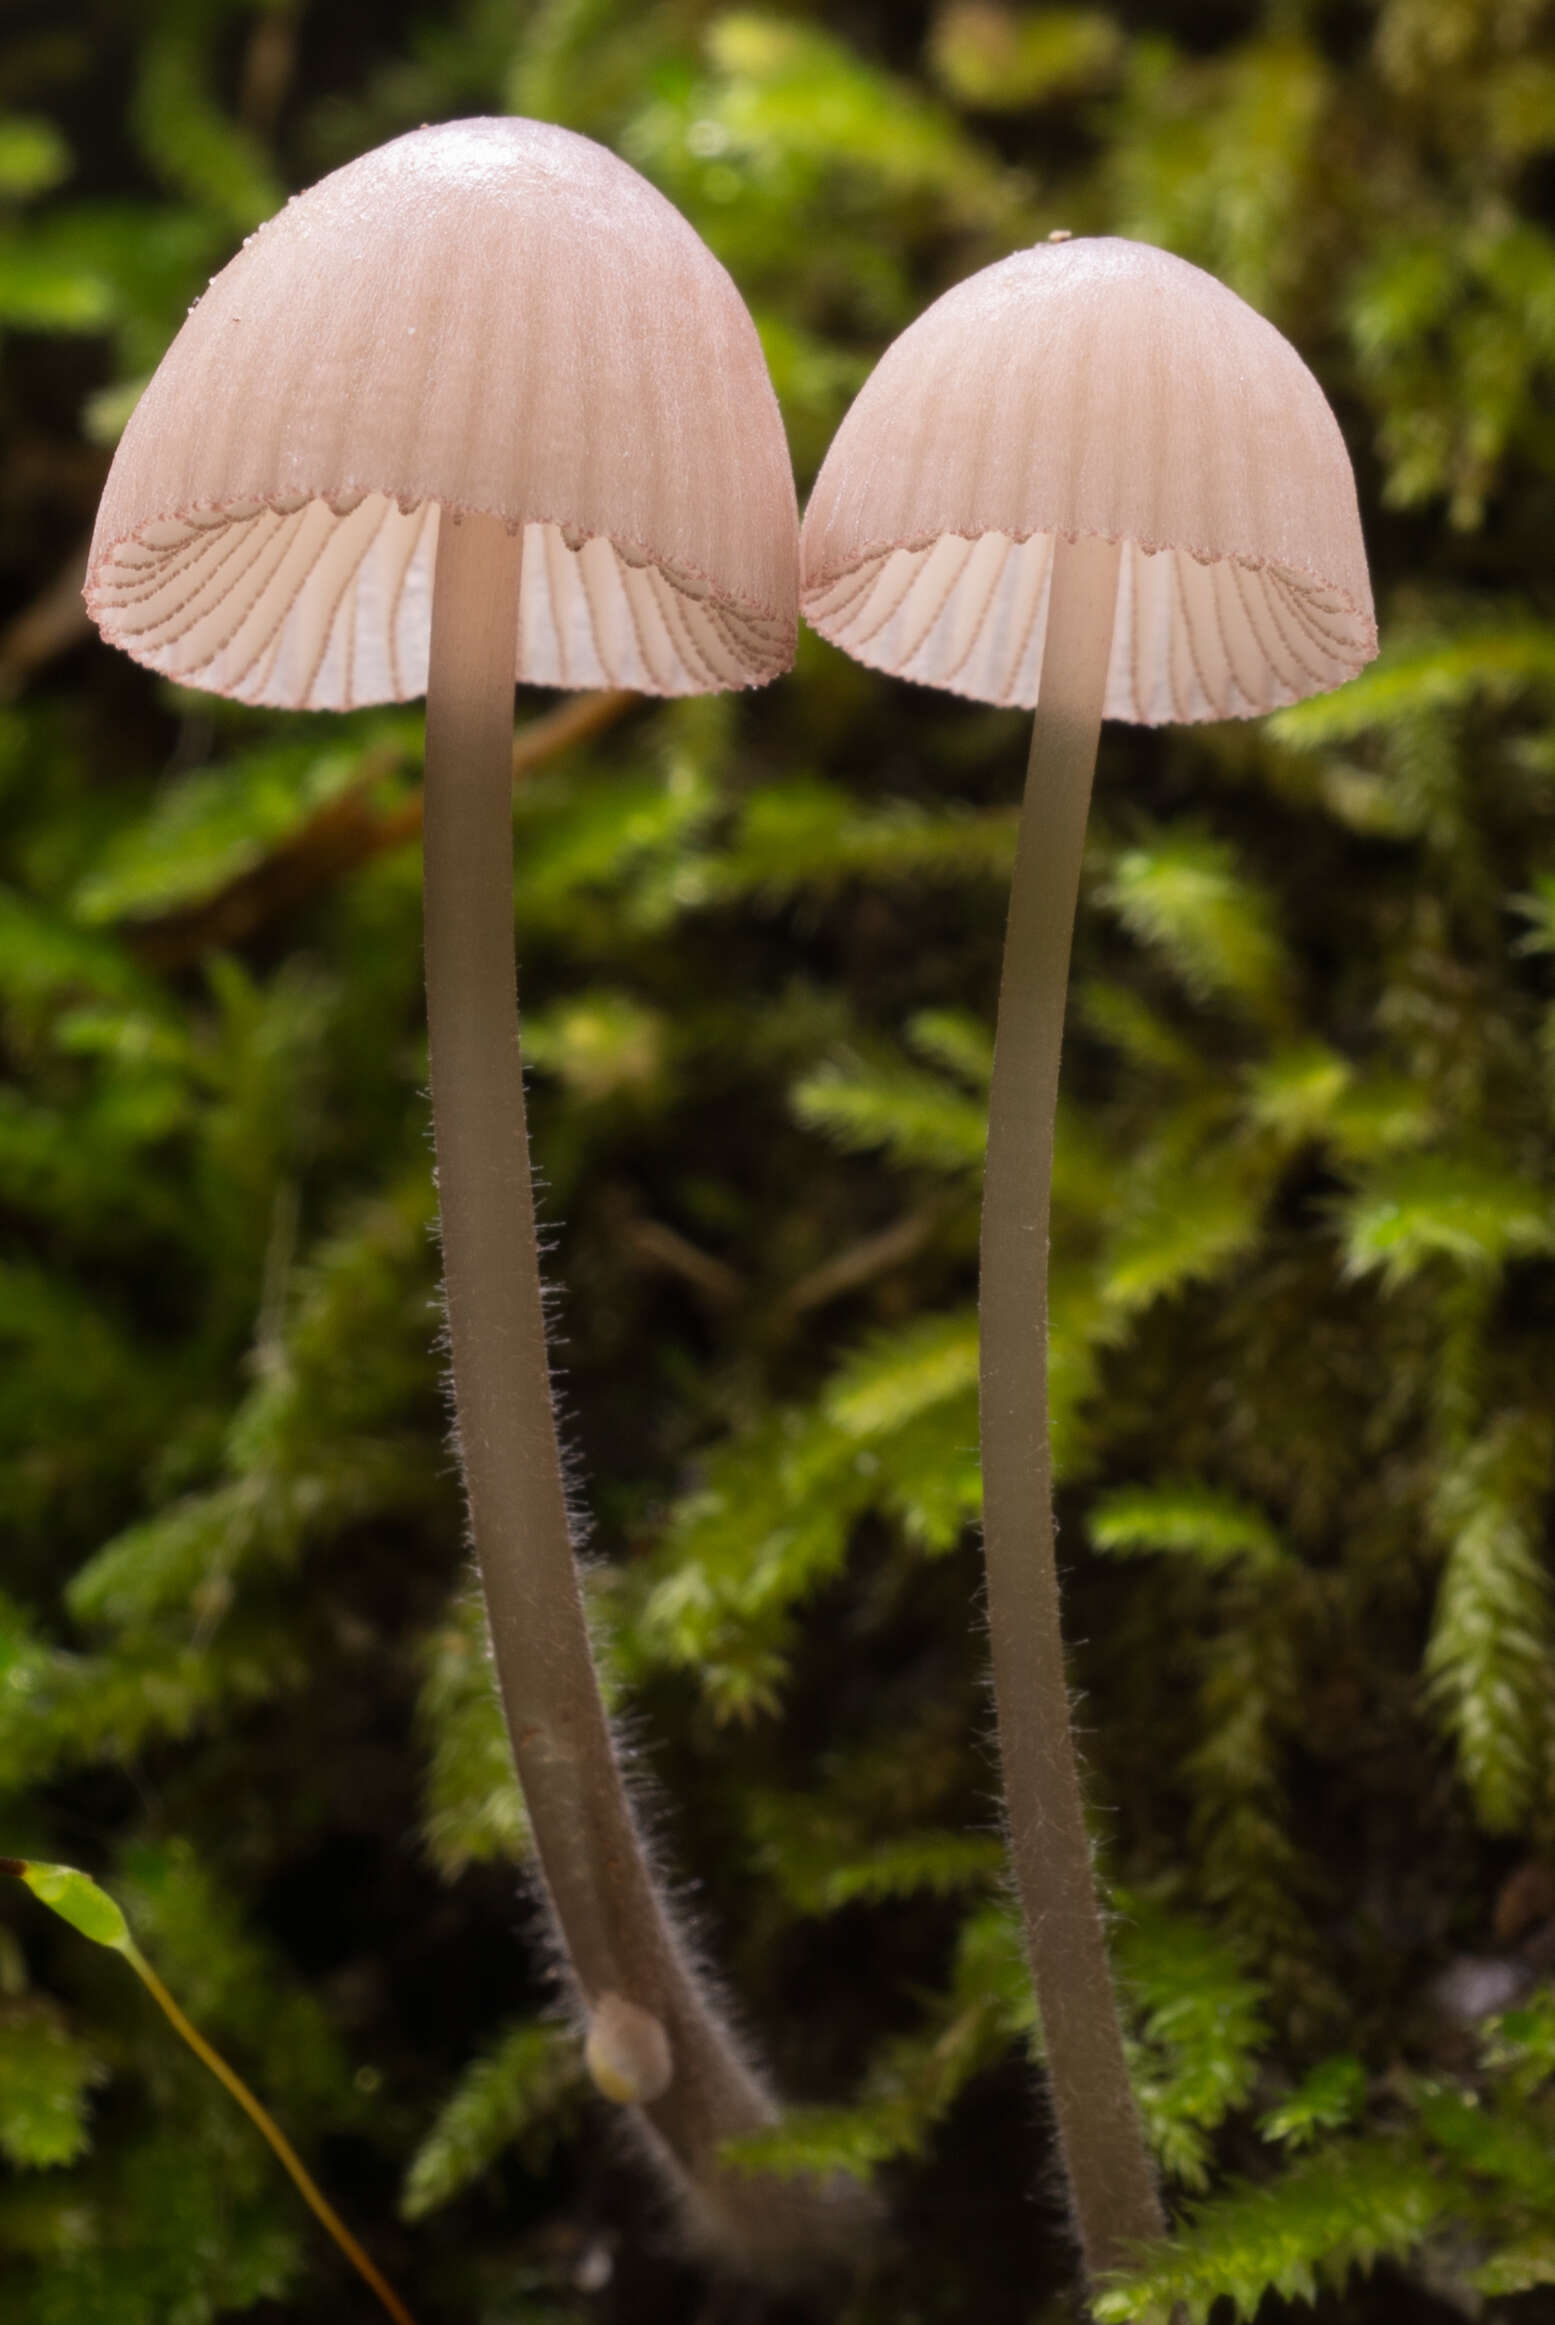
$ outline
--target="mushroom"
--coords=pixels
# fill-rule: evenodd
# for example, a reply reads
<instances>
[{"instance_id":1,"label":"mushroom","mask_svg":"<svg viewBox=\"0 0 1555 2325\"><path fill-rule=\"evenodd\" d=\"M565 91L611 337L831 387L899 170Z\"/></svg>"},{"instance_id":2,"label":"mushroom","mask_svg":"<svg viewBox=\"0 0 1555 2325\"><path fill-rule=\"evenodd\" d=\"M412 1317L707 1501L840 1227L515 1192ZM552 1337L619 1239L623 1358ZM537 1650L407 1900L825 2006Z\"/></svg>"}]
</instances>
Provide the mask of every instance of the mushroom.
<instances>
[{"instance_id":1,"label":"mushroom","mask_svg":"<svg viewBox=\"0 0 1555 2325\"><path fill-rule=\"evenodd\" d=\"M586 2017L629 2026L643 2120L703 2230L748 2259L818 2240L814 2192L740 2177L717 2161L720 2141L771 2121L773 2105L702 1988L647 1864L599 1696L569 1533L543 1322L516 1010L511 807L513 684L631 687L662 696L761 684L789 665L796 632L797 511L782 425L753 324L732 282L689 225L639 174L587 138L531 121L487 118L422 129L349 164L294 200L247 243L195 305L132 417L106 485L90 555L86 603L106 638L168 677L256 704L340 709L427 693L425 919L431 1076L456 1429L500 1688L541 1869Z\"/></svg>"},{"instance_id":2,"label":"mushroom","mask_svg":"<svg viewBox=\"0 0 1555 2325\"><path fill-rule=\"evenodd\" d=\"M1104 714L1147 724L1254 715L1345 681L1376 653L1376 633L1350 463L1336 422L1313 376L1283 336L1226 287L1178 257L1125 239L1058 236L989 267L945 294L888 349L843 421L819 475L801 533L801 607L813 627L864 663L982 700L1036 707L1000 991L987 1149L980 1273L980 1390L988 1608L1010 1840L1044 2034L1048 2074L1086 2268L1093 2280L1162 2229L1162 2214L1130 2087L1094 1885L1064 1679L1046 1410L1047 1258L1053 1124L1070 946L1096 747Z\"/></svg>"}]
</instances>

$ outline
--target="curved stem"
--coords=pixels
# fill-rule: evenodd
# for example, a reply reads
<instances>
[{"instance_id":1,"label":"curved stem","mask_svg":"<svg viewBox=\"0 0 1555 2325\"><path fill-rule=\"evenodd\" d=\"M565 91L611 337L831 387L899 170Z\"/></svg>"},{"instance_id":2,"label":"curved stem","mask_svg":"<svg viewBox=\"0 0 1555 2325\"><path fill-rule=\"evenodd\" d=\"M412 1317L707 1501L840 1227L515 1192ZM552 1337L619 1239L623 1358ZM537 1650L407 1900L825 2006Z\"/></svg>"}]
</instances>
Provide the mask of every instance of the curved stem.
<instances>
[{"instance_id":1,"label":"curved stem","mask_svg":"<svg viewBox=\"0 0 1555 2325\"><path fill-rule=\"evenodd\" d=\"M576 1983L587 2010L614 1994L660 2021L668 2038L672 2077L663 2095L637 2111L669 2158L701 2230L748 2260L789 2257L826 2241L825 2223L838 2210L824 2191L744 2178L718 2164L719 2142L771 2123L775 2109L706 1999L655 1886L627 1796L598 1690L571 1541L551 1395L534 1218L516 999L511 798L513 686L521 541L493 517L440 515L427 702L424 883L430 1061L448 1322L459 1446L500 1691L541 1871Z\"/></svg>"},{"instance_id":2,"label":"curved stem","mask_svg":"<svg viewBox=\"0 0 1555 2325\"><path fill-rule=\"evenodd\" d=\"M1111 644L1119 551L1107 541L1055 542L1050 605L1001 981L989 1125L981 1250L981 1410L985 1552L995 1688L1013 1860L1044 2037L1050 2088L1088 2276L1127 2266L1131 2243L1163 2234L1163 2219L1129 2081L1094 1880L1066 1692L1054 1544L1047 1411L1047 1276L1053 1130L1069 959L1083 845Z\"/></svg>"},{"instance_id":3,"label":"curved stem","mask_svg":"<svg viewBox=\"0 0 1555 2325\"><path fill-rule=\"evenodd\" d=\"M396 2325L415 2325L411 2314L314 2181L290 2142L239 2075L187 2017L166 1986L127 1934L117 1947L184 2043L229 2093L260 2132L312 2212Z\"/></svg>"}]
</instances>

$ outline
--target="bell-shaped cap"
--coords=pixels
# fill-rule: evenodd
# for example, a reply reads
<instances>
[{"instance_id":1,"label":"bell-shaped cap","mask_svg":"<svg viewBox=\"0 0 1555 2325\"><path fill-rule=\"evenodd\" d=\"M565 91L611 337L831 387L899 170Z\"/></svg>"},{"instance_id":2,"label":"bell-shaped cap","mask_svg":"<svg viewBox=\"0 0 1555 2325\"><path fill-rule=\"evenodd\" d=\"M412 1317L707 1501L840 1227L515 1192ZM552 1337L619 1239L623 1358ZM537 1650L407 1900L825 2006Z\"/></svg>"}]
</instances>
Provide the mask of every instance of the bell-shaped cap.
<instances>
[{"instance_id":1,"label":"bell-shaped cap","mask_svg":"<svg viewBox=\"0 0 1555 2325\"><path fill-rule=\"evenodd\" d=\"M1115 237L1053 242L1016 253L950 290L891 345L860 392L828 450L802 532L802 609L813 626L861 662L996 704L1036 703L1055 537L1103 536L1123 544L1105 715L1156 724L1256 714L1341 683L1376 654L1376 629L1350 462L1336 421L1311 373L1279 331L1213 277L1162 250Z\"/></svg>"},{"instance_id":2,"label":"bell-shaped cap","mask_svg":"<svg viewBox=\"0 0 1555 2325\"><path fill-rule=\"evenodd\" d=\"M783 429L753 322L728 275L677 210L629 166L592 141L553 126L503 117L424 128L352 162L297 198L247 242L194 307L131 418L103 495L88 566L87 607L109 640L179 682L274 706L340 708L411 697L425 690L436 537L443 508L496 514L524 536L515 675L547 686L620 686L669 695L763 683L790 663L797 623L797 510Z\"/></svg>"}]
</instances>

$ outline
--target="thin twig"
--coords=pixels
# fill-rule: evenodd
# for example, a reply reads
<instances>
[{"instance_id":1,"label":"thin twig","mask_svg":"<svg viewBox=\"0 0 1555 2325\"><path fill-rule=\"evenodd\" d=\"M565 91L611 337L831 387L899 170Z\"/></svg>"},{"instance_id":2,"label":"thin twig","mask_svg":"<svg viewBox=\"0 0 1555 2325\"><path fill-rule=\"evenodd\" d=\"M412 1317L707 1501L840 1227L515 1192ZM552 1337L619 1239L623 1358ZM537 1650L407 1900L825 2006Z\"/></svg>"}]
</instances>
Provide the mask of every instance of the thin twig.
<instances>
[{"instance_id":1,"label":"thin twig","mask_svg":"<svg viewBox=\"0 0 1555 2325\"><path fill-rule=\"evenodd\" d=\"M90 626L82 595L89 540L88 535L69 556L40 594L0 632L0 703L14 698L33 669L82 640Z\"/></svg>"},{"instance_id":2,"label":"thin twig","mask_svg":"<svg viewBox=\"0 0 1555 2325\"><path fill-rule=\"evenodd\" d=\"M415 2325L408 2310L312 2178L291 2143L246 2084L186 2016L165 1985L131 1939L126 1939L119 1950L186 2045L228 2092L260 2132L312 2212L397 2325Z\"/></svg>"},{"instance_id":3,"label":"thin twig","mask_svg":"<svg viewBox=\"0 0 1555 2325\"><path fill-rule=\"evenodd\" d=\"M420 838L424 809L421 788L386 812L373 806L371 795L381 780L400 763L402 752L384 743L364 752L350 787L324 805L270 855L198 905L139 923L126 933L135 951L148 965L165 971L183 967L210 949L242 943L273 918L377 856ZM513 769L515 780L613 723L640 698L630 692L612 690L576 695L514 732Z\"/></svg>"},{"instance_id":4,"label":"thin twig","mask_svg":"<svg viewBox=\"0 0 1555 2325\"><path fill-rule=\"evenodd\" d=\"M733 1267L706 1252L663 1222L633 1215L625 1222L624 1235L630 1257L641 1264L678 1275L718 1308L728 1308L742 1301L747 1292L746 1282Z\"/></svg>"},{"instance_id":5,"label":"thin twig","mask_svg":"<svg viewBox=\"0 0 1555 2325\"><path fill-rule=\"evenodd\" d=\"M775 1304L774 1317L779 1320L794 1318L860 1287L916 1255L929 1239L944 1214L940 1205L929 1203L904 1215L883 1230L860 1240L802 1275Z\"/></svg>"},{"instance_id":6,"label":"thin twig","mask_svg":"<svg viewBox=\"0 0 1555 2325\"><path fill-rule=\"evenodd\" d=\"M292 83L296 67L298 39L297 14L295 5L271 6L255 21L243 57L238 112L245 126L264 137L272 136Z\"/></svg>"}]
</instances>

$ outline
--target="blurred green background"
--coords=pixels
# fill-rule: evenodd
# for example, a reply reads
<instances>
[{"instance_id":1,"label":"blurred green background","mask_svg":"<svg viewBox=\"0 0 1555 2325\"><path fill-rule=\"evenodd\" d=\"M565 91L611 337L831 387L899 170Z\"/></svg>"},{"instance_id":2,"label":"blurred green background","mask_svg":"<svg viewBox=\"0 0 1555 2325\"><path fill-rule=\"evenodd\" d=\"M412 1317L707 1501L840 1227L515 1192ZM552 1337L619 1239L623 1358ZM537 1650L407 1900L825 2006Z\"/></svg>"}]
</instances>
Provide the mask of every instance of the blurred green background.
<instances>
[{"instance_id":1,"label":"blurred green background","mask_svg":"<svg viewBox=\"0 0 1555 2325\"><path fill-rule=\"evenodd\" d=\"M0 1849L86 1864L116 1891L174 1991L256 2082L426 2325L1051 2325L1076 2315L1059 2186L1030 2070L1031 2014L1003 1889L978 1590L974 1271L983 1100L1024 720L878 680L806 636L795 675L764 693L539 724L516 800L517 924L569 1433L594 1521L593 1610L670 1868L795 2111L766 2165L835 2164L879 2185L888 2225L855 2281L807 2298L724 2284L686 2257L554 2017L443 1435L419 963L418 712L265 716L157 683L88 634L78 597L86 534L117 430L192 298L286 192L419 122L506 108L607 141L682 205L757 313L804 488L875 354L942 287L1057 226L1154 240L1215 271L1285 330L1325 382L1355 456L1385 649L1353 685L1255 725L1104 733L1072 995L1055 1216L1054 1412L1073 1663L1144 2108L1180 2229L1173 2251L1106 2314L1283 2317L1308 2298L1322 2320L1555 2319L1555 1692L1548 1536L1555 1453L1555 603L1555 46L1542 0L1152 0L1116 10L867 1L746 11L693 0L7 0L0 57ZM0 1899L0 2311L11 2325L312 2324L371 2315L252 2134L122 1973L18 1893Z\"/></svg>"}]
</instances>

